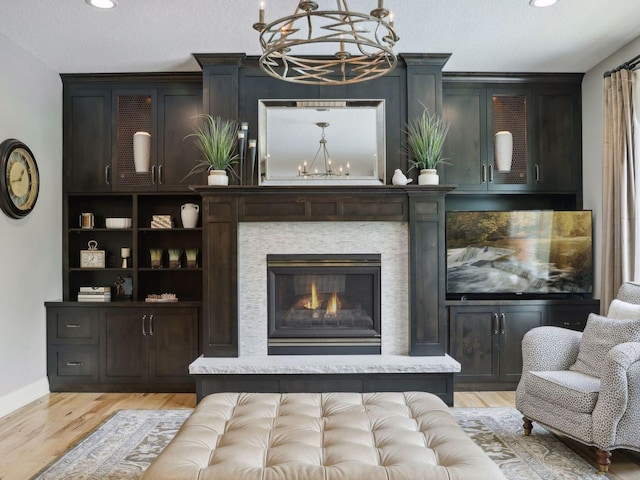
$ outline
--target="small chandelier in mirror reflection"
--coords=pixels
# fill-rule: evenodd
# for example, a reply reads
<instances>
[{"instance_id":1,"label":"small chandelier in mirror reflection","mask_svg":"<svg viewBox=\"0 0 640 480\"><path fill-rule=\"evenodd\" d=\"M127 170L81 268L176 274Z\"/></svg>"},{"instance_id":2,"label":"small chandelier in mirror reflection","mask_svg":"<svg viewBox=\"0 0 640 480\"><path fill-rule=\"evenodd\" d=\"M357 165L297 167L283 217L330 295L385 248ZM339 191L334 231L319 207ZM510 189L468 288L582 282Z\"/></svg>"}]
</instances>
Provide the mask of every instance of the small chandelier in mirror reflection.
<instances>
[{"instance_id":1,"label":"small chandelier in mirror reflection","mask_svg":"<svg viewBox=\"0 0 640 480\"><path fill-rule=\"evenodd\" d=\"M306 160L300 165L298 165L298 176L303 178L314 177L323 177L327 178L342 177L348 178L350 174L350 165L347 161L346 169L340 164L336 170L335 168L329 154L327 147L327 140L325 134L325 130L330 124L322 121L315 124L322 129L321 137L319 141L320 145L310 165ZM324 171L320 171L315 165L316 161L321 153L324 161Z\"/></svg>"},{"instance_id":2,"label":"small chandelier in mirror reflection","mask_svg":"<svg viewBox=\"0 0 640 480\"><path fill-rule=\"evenodd\" d=\"M377 7L367 14L350 10L346 0L336 0L335 10L318 10L320 1L300 0L294 13L267 24L264 19L264 2L261 3L258 22L252 26L260 33L260 42L263 53L260 59L260 66L267 74L285 81L314 85L341 85L355 83L377 78L391 71L396 67L397 59L393 49L399 38L395 32L392 16L383 4L383 0L378 0ZM332 3L328 0L323 3Z\"/></svg>"}]
</instances>

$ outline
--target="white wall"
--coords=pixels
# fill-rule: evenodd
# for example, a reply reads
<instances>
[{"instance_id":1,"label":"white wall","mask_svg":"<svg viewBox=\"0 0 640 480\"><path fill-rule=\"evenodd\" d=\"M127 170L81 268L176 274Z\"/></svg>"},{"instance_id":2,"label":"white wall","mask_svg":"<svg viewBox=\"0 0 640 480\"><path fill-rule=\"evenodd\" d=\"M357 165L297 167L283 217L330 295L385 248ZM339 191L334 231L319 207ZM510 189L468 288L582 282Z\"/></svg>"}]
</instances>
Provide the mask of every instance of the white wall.
<instances>
[{"instance_id":1,"label":"white wall","mask_svg":"<svg viewBox=\"0 0 640 480\"><path fill-rule=\"evenodd\" d=\"M582 87L583 143L583 173L584 209L593 209L594 215L595 246L594 257L595 274L594 291L594 296L599 299L600 291L602 232L602 163L603 137L602 133L603 101L603 74L607 71L612 69L640 54L640 36L590 70L584 75Z\"/></svg>"},{"instance_id":2,"label":"white wall","mask_svg":"<svg viewBox=\"0 0 640 480\"><path fill-rule=\"evenodd\" d=\"M46 373L45 301L60 299L62 295L61 227L62 223L62 87L59 75L30 54L0 34L0 141L10 138L15 138L25 143L32 151L38 164L41 181L39 197L32 213L23 219L16 220L0 213L0 417L49 392Z\"/></svg>"}]
</instances>

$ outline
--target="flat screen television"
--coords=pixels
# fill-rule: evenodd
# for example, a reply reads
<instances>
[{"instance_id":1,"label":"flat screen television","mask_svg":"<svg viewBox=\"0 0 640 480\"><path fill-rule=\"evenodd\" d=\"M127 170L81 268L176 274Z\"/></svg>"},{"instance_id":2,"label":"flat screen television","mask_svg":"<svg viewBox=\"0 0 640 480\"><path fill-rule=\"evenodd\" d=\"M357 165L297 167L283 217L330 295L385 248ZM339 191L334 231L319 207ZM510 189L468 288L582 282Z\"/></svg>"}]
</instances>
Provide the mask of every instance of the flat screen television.
<instances>
[{"instance_id":1,"label":"flat screen television","mask_svg":"<svg viewBox=\"0 0 640 480\"><path fill-rule=\"evenodd\" d=\"M550 295L567 296L590 296L593 288L593 245L592 212L588 210L572 211L528 210L512 211L450 211L446 213L447 285L447 294L449 298L507 295L546 296Z\"/></svg>"}]
</instances>

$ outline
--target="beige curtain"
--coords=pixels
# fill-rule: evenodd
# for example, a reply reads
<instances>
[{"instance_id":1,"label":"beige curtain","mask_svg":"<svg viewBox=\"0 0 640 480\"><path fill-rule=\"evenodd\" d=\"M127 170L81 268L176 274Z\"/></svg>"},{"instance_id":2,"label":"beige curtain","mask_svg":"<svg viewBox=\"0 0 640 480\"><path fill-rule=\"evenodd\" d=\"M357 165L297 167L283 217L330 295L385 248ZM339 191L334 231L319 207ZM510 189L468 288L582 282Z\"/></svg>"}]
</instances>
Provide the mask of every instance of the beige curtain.
<instances>
[{"instance_id":1,"label":"beige curtain","mask_svg":"<svg viewBox=\"0 0 640 480\"><path fill-rule=\"evenodd\" d=\"M603 167L603 234L601 290L601 312L605 314L621 283L625 281L632 281L640 274L640 270L636 266L636 251L640 252L636 247L639 223L637 218L636 198L639 179L635 178L640 172L634 160L634 139L631 72L624 69L604 78Z\"/></svg>"}]
</instances>

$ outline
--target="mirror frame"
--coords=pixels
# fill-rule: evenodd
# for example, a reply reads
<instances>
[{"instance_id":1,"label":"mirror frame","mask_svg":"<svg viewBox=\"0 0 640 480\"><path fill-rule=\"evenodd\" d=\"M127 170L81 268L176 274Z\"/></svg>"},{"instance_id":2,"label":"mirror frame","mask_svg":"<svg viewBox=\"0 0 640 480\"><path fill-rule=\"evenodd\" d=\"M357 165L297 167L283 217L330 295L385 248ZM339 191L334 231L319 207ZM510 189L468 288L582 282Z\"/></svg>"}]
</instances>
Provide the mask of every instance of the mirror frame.
<instances>
[{"instance_id":1,"label":"mirror frame","mask_svg":"<svg viewBox=\"0 0 640 480\"><path fill-rule=\"evenodd\" d=\"M276 185L386 185L386 154L385 99L259 99L258 104L258 183L263 186ZM300 175L304 161L312 163L314 151L317 158L320 153L319 141L321 137L320 123L313 122L313 134L309 133L309 110L322 111L321 121L330 120L326 131L327 149L333 158L343 158L339 165L352 173L348 175L323 176L319 174ZM294 158L286 158L286 163L291 165L291 175L274 174L270 175L270 165L277 165L278 159L289 153L288 148L282 149L274 148L274 144L282 143L271 140L273 129L286 129L287 138L295 138L298 143L308 144L309 148L304 156L294 152ZM351 153L344 153L350 148L363 142L353 140L363 137L367 146L360 157ZM273 117L287 111L287 127L275 124ZM291 130L291 125L306 125L297 133ZM351 121L344 114L351 110L359 114L352 116ZM363 130L363 125L371 124L370 128ZM371 161L364 158L371 155ZM358 171L371 173L357 174Z\"/></svg>"}]
</instances>

